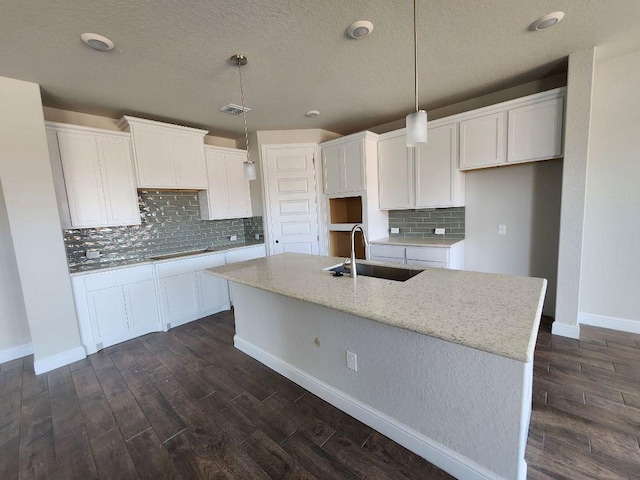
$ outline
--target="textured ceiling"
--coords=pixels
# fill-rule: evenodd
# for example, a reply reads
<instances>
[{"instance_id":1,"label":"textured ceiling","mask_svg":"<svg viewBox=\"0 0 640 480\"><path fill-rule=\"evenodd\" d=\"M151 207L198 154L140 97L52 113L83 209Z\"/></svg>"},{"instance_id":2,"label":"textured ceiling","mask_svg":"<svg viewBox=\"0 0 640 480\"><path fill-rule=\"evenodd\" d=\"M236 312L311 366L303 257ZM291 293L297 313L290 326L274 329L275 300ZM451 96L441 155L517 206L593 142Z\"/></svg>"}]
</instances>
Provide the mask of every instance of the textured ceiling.
<instances>
[{"instance_id":1,"label":"textured ceiling","mask_svg":"<svg viewBox=\"0 0 640 480\"><path fill-rule=\"evenodd\" d=\"M232 1L210 0L100 0L4 0L0 2L0 75L40 83L45 105L117 118L125 113L205 128L215 135L238 137L242 131L242 119L218 111L226 102L240 103L238 71L227 61L233 53L245 53L250 62L243 70L247 103L253 110L249 115L249 130L321 128L345 134L403 117L413 108L412 0L254 0ZM431 109L563 71L568 53L603 44L608 55L640 47L640 0L418 0L419 16L421 107ZM117 50L104 53L87 48L78 38L83 31L108 35L116 44ZM565 19L551 30L535 33L526 29L538 16L557 10L566 11ZM358 19L369 19L376 25L370 37L355 41L345 37L346 26ZM322 112L318 118L308 120L303 113L313 108Z\"/></svg>"}]
</instances>

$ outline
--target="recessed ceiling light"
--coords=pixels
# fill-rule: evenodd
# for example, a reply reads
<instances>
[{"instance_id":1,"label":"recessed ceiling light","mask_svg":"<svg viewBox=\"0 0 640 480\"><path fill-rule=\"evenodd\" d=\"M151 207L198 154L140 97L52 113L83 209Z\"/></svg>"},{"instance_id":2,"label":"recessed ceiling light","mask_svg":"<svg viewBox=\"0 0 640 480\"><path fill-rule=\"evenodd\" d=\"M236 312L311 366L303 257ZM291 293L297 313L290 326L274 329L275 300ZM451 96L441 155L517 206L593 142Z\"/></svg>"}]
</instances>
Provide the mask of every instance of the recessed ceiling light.
<instances>
[{"instance_id":1,"label":"recessed ceiling light","mask_svg":"<svg viewBox=\"0 0 640 480\"><path fill-rule=\"evenodd\" d=\"M114 49L114 43L108 38L98 34L92 33L82 33L81 36L82 41L90 47L100 51L108 51Z\"/></svg>"},{"instance_id":2,"label":"recessed ceiling light","mask_svg":"<svg viewBox=\"0 0 640 480\"><path fill-rule=\"evenodd\" d=\"M562 20L565 14L561 11L557 11L543 16L538 19L530 25L530 30L535 31L540 31L546 29L555 25Z\"/></svg>"},{"instance_id":3,"label":"recessed ceiling light","mask_svg":"<svg viewBox=\"0 0 640 480\"><path fill-rule=\"evenodd\" d=\"M372 32L374 27L373 23L369 21L361 20L353 23L348 27L346 32L348 36L355 39L359 39L363 38L367 36Z\"/></svg>"},{"instance_id":4,"label":"recessed ceiling light","mask_svg":"<svg viewBox=\"0 0 640 480\"><path fill-rule=\"evenodd\" d=\"M320 115L320 112L317 110L310 110L305 113L305 116L311 118L316 117Z\"/></svg>"}]
</instances>

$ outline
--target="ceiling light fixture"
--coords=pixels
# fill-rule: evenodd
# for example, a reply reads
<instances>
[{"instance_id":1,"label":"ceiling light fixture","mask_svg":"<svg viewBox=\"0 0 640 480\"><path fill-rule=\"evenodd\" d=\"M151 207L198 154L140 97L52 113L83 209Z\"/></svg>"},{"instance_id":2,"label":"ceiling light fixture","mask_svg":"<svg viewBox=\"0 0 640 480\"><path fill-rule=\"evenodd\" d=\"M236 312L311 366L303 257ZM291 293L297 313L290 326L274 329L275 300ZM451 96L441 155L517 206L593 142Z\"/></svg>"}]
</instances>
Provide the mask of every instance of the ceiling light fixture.
<instances>
[{"instance_id":1,"label":"ceiling light fixture","mask_svg":"<svg viewBox=\"0 0 640 480\"><path fill-rule=\"evenodd\" d=\"M244 119L244 129L246 145L247 159L244 163L244 175L247 180L256 180L256 164L251 159L250 154L248 134L247 121L246 115L248 110L245 105L245 101L243 85L242 71L242 67L248 63L247 57L242 54L236 54L231 57L231 61L238 66L240 81L241 102L243 121Z\"/></svg>"},{"instance_id":2,"label":"ceiling light fixture","mask_svg":"<svg viewBox=\"0 0 640 480\"><path fill-rule=\"evenodd\" d=\"M540 31L546 29L555 25L563 19L565 14L561 11L557 11L543 16L538 19L530 25L530 30L535 31Z\"/></svg>"},{"instance_id":3,"label":"ceiling light fixture","mask_svg":"<svg viewBox=\"0 0 640 480\"><path fill-rule=\"evenodd\" d=\"M350 37L354 39L360 39L365 37L369 35L373 30L374 26L372 22L364 20L360 20L352 23L347 29L346 33Z\"/></svg>"},{"instance_id":4,"label":"ceiling light fixture","mask_svg":"<svg viewBox=\"0 0 640 480\"><path fill-rule=\"evenodd\" d=\"M92 48L101 51L108 51L114 49L114 44L111 40L104 36L93 33L83 33L80 37L83 42Z\"/></svg>"},{"instance_id":5,"label":"ceiling light fixture","mask_svg":"<svg viewBox=\"0 0 640 480\"><path fill-rule=\"evenodd\" d=\"M427 112L424 110L419 110L418 68L418 46L417 23L417 0L414 0L413 4L414 36L414 68L415 90L415 112L408 114L406 118L406 143L408 147L413 147L427 143Z\"/></svg>"}]
</instances>

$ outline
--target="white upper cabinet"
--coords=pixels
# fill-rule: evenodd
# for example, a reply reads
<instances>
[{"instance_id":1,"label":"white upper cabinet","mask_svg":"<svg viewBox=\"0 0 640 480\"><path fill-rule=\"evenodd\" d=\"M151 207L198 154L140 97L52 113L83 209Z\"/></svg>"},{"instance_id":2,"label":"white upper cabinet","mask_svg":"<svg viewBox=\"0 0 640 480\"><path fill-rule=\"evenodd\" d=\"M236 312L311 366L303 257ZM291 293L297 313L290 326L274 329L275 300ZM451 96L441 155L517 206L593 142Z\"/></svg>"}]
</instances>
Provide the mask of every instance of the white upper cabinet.
<instances>
[{"instance_id":1,"label":"white upper cabinet","mask_svg":"<svg viewBox=\"0 0 640 480\"><path fill-rule=\"evenodd\" d=\"M361 134L356 136L343 138L322 144L322 154L324 185L324 191L325 195L358 192L366 190L365 177L365 160L364 139Z\"/></svg>"},{"instance_id":2,"label":"white upper cabinet","mask_svg":"<svg viewBox=\"0 0 640 480\"><path fill-rule=\"evenodd\" d=\"M556 158L562 156L562 124L564 108L564 98L555 98L549 100L509 110L508 115L508 151L507 162L511 163L533 161L543 159Z\"/></svg>"},{"instance_id":3,"label":"white upper cabinet","mask_svg":"<svg viewBox=\"0 0 640 480\"><path fill-rule=\"evenodd\" d=\"M147 120L128 116L124 116L119 123L120 128L129 128L131 132L137 181L137 187L142 188L199 189L207 189L207 184L204 149L204 137L207 131Z\"/></svg>"},{"instance_id":4,"label":"white upper cabinet","mask_svg":"<svg viewBox=\"0 0 640 480\"><path fill-rule=\"evenodd\" d=\"M457 169L458 155L458 136L457 123L442 124L442 122L433 122L429 125L428 144L413 148L406 147L405 129L381 135L378 145L380 209L404 209L464 206L464 175Z\"/></svg>"},{"instance_id":5,"label":"white upper cabinet","mask_svg":"<svg viewBox=\"0 0 640 480\"><path fill-rule=\"evenodd\" d=\"M409 209L415 208L413 155L414 151L406 146L406 137L404 129L381 135L378 142L379 205L381 210L398 209Z\"/></svg>"},{"instance_id":6,"label":"white upper cabinet","mask_svg":"<svg viewBox=\"0 0 640 480\"><path fill-rule=\"evenodd\" d=\"M415 149L415 208L422 208L464 206L464 174L457 169L458 149L458 127L456 123L428 128L428 143Z\"/></svg>"},{"instance_id":7,"label":"white upper cabinet","mask_svg":"<svg viewBox=\"0 0 640 480\"><path fill-rule=\"evenodd\" d=\"M460 122L460 168L471 168L484 167L498 165L505 162L506 158L505 139L505 124L506 112L491 113L493 114L484 115L466 120Z\"/></svg>"},{"instance_id":8,"label":"white upper cabinet","mask_svg":"<svg viewBox=\"0 0 640 480\"><path fill-rule=\"evenodd\" d=\"M235 218L246 218L251 216L251 203L249 181L245 179L243 163L246 159L246 151L219 147L206 146L205 151L207 178L208 182L206 191L200 191L199 196L202 220L211 220Z\"/></svg>"},{"instance_id":9,"label":"white upper cabinet","mask_svg":"<svg viewBox=\"0 0 640 480\"><path fill-rule=\"evenodd\" d=\"M467 170L558 158L563 156L563 125L566 88L559 88L502 103L451 117L450 121L459 121L460 170Z\"/></svg>"},{"instance_id":10,"label":"white upper cabinet","mask_svg":"<svg viewBox=\"0 0 640 480\"><path fill-rule=\"evenodd\" d=\"M47 123L47 134L58 203L63 228L82 228L141 224L132 165L129 136L121 133L54 123Z\"/></svg>"}]
</instances>

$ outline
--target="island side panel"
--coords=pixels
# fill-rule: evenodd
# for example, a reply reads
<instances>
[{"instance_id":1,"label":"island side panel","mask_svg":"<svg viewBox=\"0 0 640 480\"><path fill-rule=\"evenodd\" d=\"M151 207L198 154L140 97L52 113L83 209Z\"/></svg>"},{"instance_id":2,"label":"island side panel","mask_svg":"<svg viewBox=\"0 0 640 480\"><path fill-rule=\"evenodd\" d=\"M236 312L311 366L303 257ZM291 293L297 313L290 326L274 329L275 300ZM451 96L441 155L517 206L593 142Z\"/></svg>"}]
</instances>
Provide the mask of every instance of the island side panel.
<instances>
[{"instance_id":1,"label":"island side panel","mask_svg":"<svg viewBox=\"0 0 640 480\"><path fill-rule=\"evenodd\" d=\"M284 375L458 477L507 479L526 478L525 448L531 405L532 365L459 345L236 283L230 281L235 305L236 331L236 346ZM346 349L357 354L357 372L346 368Z\"/></svg>"}]
</instances>

